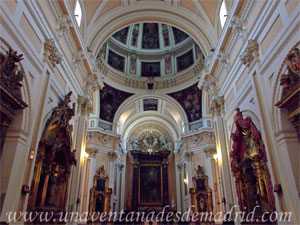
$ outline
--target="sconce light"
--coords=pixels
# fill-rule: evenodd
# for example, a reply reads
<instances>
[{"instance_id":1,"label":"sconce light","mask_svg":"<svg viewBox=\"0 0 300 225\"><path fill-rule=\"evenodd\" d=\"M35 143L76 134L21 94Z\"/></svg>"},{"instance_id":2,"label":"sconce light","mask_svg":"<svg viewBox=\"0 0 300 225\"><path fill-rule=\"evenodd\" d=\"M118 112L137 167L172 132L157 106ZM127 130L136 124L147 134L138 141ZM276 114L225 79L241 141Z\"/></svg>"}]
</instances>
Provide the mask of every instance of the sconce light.
<instances>
[{"instance_id":1,"label":"sconce light","mask_svg":"<svg viewBox=\"0 0 300 225\"><path fill-rule=\"evenodd\" d=\"M216 153L218 154L213 155L213 156L216 161L221 160L221 152Z\"/></svg>"},{"instance_id":2,"label":"sconce light","mask_svg":"<svg viewBox=\"0 0 300 225\"><path fill-rule=\"evenodd\" d=\"M33 150L35 149L31 149L30 151L29 158L31 160L33 160L35 151Z\"/></svg>"},{"instance_id":3,"label":"sconce light","mask_svg":"<svg viewBox=\"0 0 300 225\"><path fill-rule=\"evenodd\" d=\"M90 155L86 152L84 152L84 157L86 160L89 156Z\"/></svg>"},{"instance_id":4,"label":"sconce light","mask_svg":"<svg viewBox=\"0 0 300 225\"><path fill-rule=\"evenodd\" d=\"M188 184L188 179L186 177L184 180L185 185L186 184Z\"/></svg>"}]
</instances>

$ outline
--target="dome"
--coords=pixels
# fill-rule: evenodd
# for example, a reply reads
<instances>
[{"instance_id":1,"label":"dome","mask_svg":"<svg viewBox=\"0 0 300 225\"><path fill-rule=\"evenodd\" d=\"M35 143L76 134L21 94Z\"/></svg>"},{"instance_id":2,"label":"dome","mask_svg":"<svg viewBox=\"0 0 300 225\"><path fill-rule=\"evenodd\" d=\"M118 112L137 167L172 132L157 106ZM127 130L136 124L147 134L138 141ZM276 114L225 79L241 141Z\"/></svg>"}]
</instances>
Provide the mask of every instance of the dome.
<instances>
[{"instance_id":1,"label":"dome","mask_svg":"<svg viewBox=\"0 0 300 225\"><path fill-rule=\"evenodd\" d=\"M135 24L125 27L111 35L99 51L97 55L97 59L105 62L109 69L114 73L128 77L132 79L146 79L150 77L156 79L173 78L177 75L186 71L199 61L204 62L204 54L196 42L185 32L175 27L162 23L148 23L144 22Z\"/></svg>"}]
</instances>

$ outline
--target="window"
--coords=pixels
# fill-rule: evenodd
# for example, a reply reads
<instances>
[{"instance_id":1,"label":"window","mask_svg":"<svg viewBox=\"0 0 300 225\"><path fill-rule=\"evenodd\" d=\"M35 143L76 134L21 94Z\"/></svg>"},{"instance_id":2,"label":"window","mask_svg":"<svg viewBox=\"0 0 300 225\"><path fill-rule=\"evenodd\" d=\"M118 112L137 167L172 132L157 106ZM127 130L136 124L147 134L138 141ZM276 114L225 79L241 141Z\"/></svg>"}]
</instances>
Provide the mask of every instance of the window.
<instances>
[{"instance_id":1,"label":"window","mask_svg":"<svg viewBox=\"0 0 300 225\"><path fill-rule=\"evenodd\" d=\"M219 12L221 27L223 28L224 25L227 17L227 13L228 13L226 8L225 1L223 0L222 5L221 3L220 14Z\"/></svg>"},{"instance_id":2,"label":"window","mask_svg":"<svg viewBox=\"0 0 300 225\"><path fill-rule=\"evenodd\" d=\"M78 25L80 28L82 16L82 11L81 6L79 2L79 0L77 0L76 3L75 7L75 11L74 14L75 12L75 17Z\"/></svg>"}]
</instances>

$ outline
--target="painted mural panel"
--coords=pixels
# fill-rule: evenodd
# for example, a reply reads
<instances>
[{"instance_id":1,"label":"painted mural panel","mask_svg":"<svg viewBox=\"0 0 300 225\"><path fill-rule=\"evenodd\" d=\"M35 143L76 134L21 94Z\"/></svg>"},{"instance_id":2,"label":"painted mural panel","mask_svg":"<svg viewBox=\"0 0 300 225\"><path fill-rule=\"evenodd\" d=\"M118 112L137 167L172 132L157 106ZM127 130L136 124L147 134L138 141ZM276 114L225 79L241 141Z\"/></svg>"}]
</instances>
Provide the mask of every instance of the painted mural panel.
<instances>
[{"instance_id":1,"label":"painted mural panel","mask_svg":"<svg viewBox=\"0 0 300 225\"><path fill-rule=\"evenodd\" d=\"M194 64L193 51L194 50L191 50L186 53L182 55L177 57L177 72L180 72L186 69L192 65Z\"/></svg>"},{"instance_id":2,"label":"painted mural panel","mask_svg":"<svg viewBox=\"0 0 300 225\"><path fill-rule=\"evenodd\" d=\"M143 26L143 33L142 44L142 48L147 49L158 49L159 47L159 39L158 24L156 23L144 23Z\"/></svg>"},{"instance_id":3,"label":"painted mural panel","mask_svg":"<svg viewBox=\"0 0 300 225\"><path fill-rule=\"evenodd\" d=\"M161 178L162 180L161 171L161 166L140 166L140 174L139 178L140 178L139 199L140 204L161 204L162 200L162 183Z\"/></svg>"},{"instance_id":4,"label":"painted mural panel","mask_svg":"<svg viewBox=\"0 0 300 225\"><path fill-rule=\"evenodd\" d=\"M114 38L124 44L125 44L127 43L127 39L129 27L126 27L118 31L114 34L113 35Z\"/></svg>"},{"instance_id":5,"label":"painted mural panel","mask_svg":"<svg viewBox=\"0 0 300 225\"><path fill-rule=\"evenodd\" d=\"M131 93L124 92L120 90L114 88L106 84L105 84L104 88L100 90L100 119L110 122L113 122L113 119L116 112L118 108L126 99L132 95Z\"/></svg>"},{"instance_id":6,"label":"painted mural panel","mask_svg":"<svg viewBox=\"0 0 300 225\"><path fill-rule=\"evenodd\" d=\"M177 92L171 93L169 95L178 101L185 111L188 118L189 122L192 122L198 120L202 118L202 91L197 87L197 83L192 86L185 89Z\"/></svg>"},{"instance_id":7,"label":"painted mural panel","mask_svg":"<svg viewBox=\"0 0 300 225\"><path fill-rule=\"evenodd\" d=\"M174 34L175 44L177 44L183 41L189 37L186 33L174 27L172 27L173 33Z\"/></svg>"},{"instance_id":8,"label":"painted mural panel","mask_svg":"<svg viewBox=\"0 0 300 225\"><path fill-rule=\"evenodd\" d=\"M160 62L142 62L141 65L142 69L141 67L141 76L144 77L159 77L161 75L160 70Z\"/></svg>"},{"instance_id":9,"label":"painted mural panel","mask_svg":"<svg viewBox=\"0 0 300 225\"><path fill-rule=\"evenodd\" d=\"M109 51L108 60L108 64L114 68L122 72L124 72L125 64L125 58L122 56L110 50Z\"/></svg>"}]
</instances>

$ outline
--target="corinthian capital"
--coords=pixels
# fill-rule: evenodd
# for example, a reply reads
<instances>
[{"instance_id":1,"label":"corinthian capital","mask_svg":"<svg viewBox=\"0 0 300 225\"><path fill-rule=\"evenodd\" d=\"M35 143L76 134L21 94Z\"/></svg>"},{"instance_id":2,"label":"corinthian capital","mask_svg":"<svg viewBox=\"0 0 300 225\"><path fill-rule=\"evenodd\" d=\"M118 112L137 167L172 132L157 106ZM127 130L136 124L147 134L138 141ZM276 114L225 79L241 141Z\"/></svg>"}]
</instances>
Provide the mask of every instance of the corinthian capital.
<instances>
[{"instance_id":1,"label":"corinthian capital","mask_svg":"<svg viewBox=\"0 0 300 225\"><path fill-rule=\"evenodd\" d=\"M55 44L55 43L54 39L47 39L45 43L44 44L44 60L50 63L50 65L54 67L61 62L62 58L62 56L59 52Z\"/></svg>"},{"instance_id":2,"label":"corinthian capital","mask_svg":"<svg viewBox=\"0 0 300 225\"><path fill-rule=\"evenodd\" d=\"M210 114L212 114L213 118L215 116L221 116L222 112L223 114L224 108L224 97L222 96L214 96L211 101L210 104L209 110Z\"/></svg>"},{"instance_id":3,"label":"corinthian capital","mask_svg":"<svg viewBox=\"0 0 300 225\"><path fill-rule=\"evenodd\" d=\"M66 15L64 16L63 16L59 19L56 30L57 32L57 37L61 37L65 34L69 33L70 31L71 26L72 28L72 23L70 17Z\"/></svg>"},{"instance_id":4,"label":"corinthian capital","mask_svg":"<svg viewBox=\"0 0 300 225\"><path fill-rule=\"evenodd\" d=\"M78 100L78 104L80 108L81 113L86 113L84 112L91 113L92 111L92 104L90 98L89 98L86 96L80 96Z\"/></svg>"},{"instance_id":5,"label":"corinthian capital","mask_svg":"<svg viewBox=\"0 0 300 225\"><path fill-rule=\"evenodd\" d=\"M230 25L232 28L232 30L233 32L238 34L241 38L245 39L247 35L247 31L245 26L245 22L240 19L239 17L235 16L234 16L231 21Z\"/></svg>"},{"instance_id":6,"label":"corinthian capital","mask_svg":"<svg viewBox=\"0 0 300 225\"><path fill-rule=\"evenodd\" d=\"M94 75L90 75L86 77L85 82L85 90L84 90L87 95L91 96L93 92L101 88L100 84L98 83L98 79L96 74L92 74Z\"/></svg>"},{"instance_id":7,"label":"corinthian capital","mask_svg":"<svg viewBox=\"0 0 300 225\"><path fill-rule=\"evenodd\" d=\"M210 96L213 96L217 94L217 90L216 86L215 77L211 75L210 74L206 80L205 79L203 83L204 87L204 90L207 91Z\"/></svg>"},{"instance_id":8,"label":"corinthian capital","mask_svg":"<svg viewBox=\"0 0 300 225\"><path fill-rule=\"evenodd\" d=\"M242 63L248 67L252 64L253 61L257 62L259 59L258 43L255 40L251 39L250 39L246 48L240 57Z\"/></svg>"},{"instance_id":9,"label":"corinthian capital","mask_svg":"<svg viewBox=\"0 0 300 225\"><path fill-rule=\"evenodd\" d=\"M82 63L85 58L85 54L84 54L83 50L80 50L76 52L73 56L73 66L75 69L79 67L78 66Z\"/></svg>"},{"instance_id":10,"label":"corinthian capital","mask_svg":"<svg viewBox=\"0 0 300 225\"><path fill-rule=\"evenodd\" d=\"M219 61L221 65L223 65L226 70L230 69L229 68L229 57L227 53L220 51L217 56L217 58Z\"/></svg>"}]
</instances>

